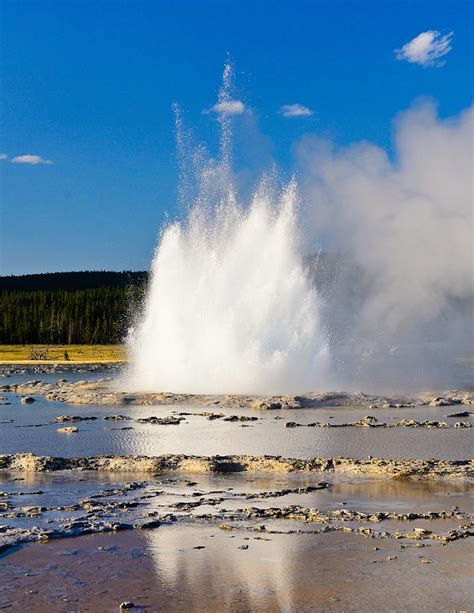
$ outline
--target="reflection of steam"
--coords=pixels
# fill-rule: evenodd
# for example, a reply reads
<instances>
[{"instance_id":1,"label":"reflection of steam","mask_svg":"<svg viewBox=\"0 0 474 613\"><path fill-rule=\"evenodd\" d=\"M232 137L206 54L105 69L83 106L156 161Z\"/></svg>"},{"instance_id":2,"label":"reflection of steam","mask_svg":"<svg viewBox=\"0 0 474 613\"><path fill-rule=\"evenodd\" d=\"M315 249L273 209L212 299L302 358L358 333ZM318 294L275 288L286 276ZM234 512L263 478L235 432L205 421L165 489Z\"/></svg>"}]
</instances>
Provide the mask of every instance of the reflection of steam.
<instances>
[{"instance_id":1,"label":"reflection of steam","mask_svg":"<svg viewBox=\"0 0 474 613\"><path fill-rule=\"evenodd\" d=\"M208 531L198 527L187 527L168 527L147 533L148 546L151 550L158 582L167 585L170 591L193 592L194 599L193 610L200 611L224 610L218 607L225 606L225 610L256 610L264 604L266 610L292 611L292 604L298 601L294 577L288 566L288 554L297 548L295 541L288 538L272 539L271 547L265 547L265 553L256 553L256 544L251 537L249 541L242 540L246 533L238 533L233 539L219 531ZM249 543L253 550L248 552L237 549L239 545ZM191 547L205 545L205 562L202 554ZM204 534L215 534L214 538L202 539ZM217 601L213 606L213 595Z\"/></svg>"},{"instance_id":2,"label":"reflection of steam","mask_svg":"<svg viewBox=\"0 0 474 613\"><path fill-rule=\"evenodd\" d=\"M393 163L381 148L363 142L338 151L332 144L308 136L300 143L298 152L303 176L306 212L316 235L309 238L323 241L325 252L344 255L319 259L319 277L328 277L326 319L334 344L345 343L349 348L350 357L345 362L346 372L354 381L361 373L356 365L363 350L387 359L387 349L409 344L411 355L404 354L399 362L409 360L410 368L443 352L473 352L472 338L466 332L472 329L473 281L472 220L472 143L474 107L469 108L454 119L443 121L437 118L433 105L424 103L401 115L396 124L396 155ZM372 379L382 371L372 360ZM391 367L399 369L402 365L394 360Z\"/></svg>"}]
</instances>

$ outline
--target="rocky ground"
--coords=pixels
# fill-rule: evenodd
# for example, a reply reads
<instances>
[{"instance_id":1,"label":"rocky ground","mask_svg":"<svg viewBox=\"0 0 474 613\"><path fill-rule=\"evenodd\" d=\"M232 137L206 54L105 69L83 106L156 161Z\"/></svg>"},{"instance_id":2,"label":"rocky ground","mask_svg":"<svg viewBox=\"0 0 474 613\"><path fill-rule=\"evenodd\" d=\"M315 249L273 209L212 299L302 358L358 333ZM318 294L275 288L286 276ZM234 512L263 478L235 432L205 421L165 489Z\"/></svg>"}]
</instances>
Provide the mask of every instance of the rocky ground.
<instances>
[{"instance_id":1,"label":"rocky ground","mask_svg":"<svg viewBox=\"0 0 474 613\"><path fill-rule=\"evenodd\" d=\"M50 374L93 373L98 372L106 374L117 375L123 370L123 364L97 362L81 363L54 362L50 363L42 361L28 364L12 364L0 363L0 378L8 378L19 375L39 375Z\"/></svg>"},{"instance_id":2,"label":"rocky ground","mask_svg":"<svg viewBox=\"0 0 474 613\"><path fill-rule=\"evenodd\" d=\"M67 458L44 456L36 456L30 453L19 453L12 455L0 455L0 470L34 472L75 470L116 472L157 473L165 471L173 471L192 474L246 472L273 472L286 473L295 472L316 473L325 472L402 479L457 479L474 477L474 460L465 460L451 461L445 460L403 459L398 460L377 458L353 459L344 457L301 459L276 456L218 456L204 457L187 455L137 456L106 456Z\"/></svg>"},{"instance_id":3,"label":"rocky ground","mask_svg":"<svg viewBox=\"0 0 474 613\"><path fill-rule=\"evenodd\" d=\"M36 379L23 383L0 385L0 393L13 392L27 398L38 394L49 400L81 405L188 405L223 408L228 407L238 407L265 410L291 409L321 407L362 406L371 410L379 408L407 408L425 405L436 406L474 405L474 390L457 390L445 391L435 395L431 392L410 395L388 396L369 395L364 393L332 392L309 393L301 395L263 396L229 395L214 396L210 395L180 394L168 392L156 393L141 393L118 390L116 381L110 377L91 381L78 381L70 382L65 378L52 382L45 382L40 379Z\"/></svg>"}]
</instances>

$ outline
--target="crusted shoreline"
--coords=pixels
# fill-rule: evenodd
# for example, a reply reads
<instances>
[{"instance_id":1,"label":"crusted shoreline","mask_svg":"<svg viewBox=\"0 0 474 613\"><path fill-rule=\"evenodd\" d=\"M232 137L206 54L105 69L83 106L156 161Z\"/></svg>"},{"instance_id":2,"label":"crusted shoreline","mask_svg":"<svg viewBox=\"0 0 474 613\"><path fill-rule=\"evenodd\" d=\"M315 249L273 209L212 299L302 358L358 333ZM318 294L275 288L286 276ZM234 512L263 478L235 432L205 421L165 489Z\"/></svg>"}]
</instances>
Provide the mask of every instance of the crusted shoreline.
<instances>
[{"instance_id":1,"label":"crusted shoreline","mask_svg":"<svg viewBox=\"0 0 474 613\"><path fill-rule=\"evenodd\" d=\"M264 410L309 408L319 407L358 406L371 409L384 408L406 408L426 405L433 406L474 405L474 392L470 390L449 390L436 395L431 392L410 395L386 396L371 395L360 392L351 393L345 392L314 392L298 395L257 396L253 395L206 395L165 392L131 392L116 389L117 383L111 378L104 378L100 380L68 382L65 378L51 384L38 379L18 384L8 384L0 385L0 393L15 393L21 395L42 396L49 400L81 405L136 405L140 406L155 405L188 405L250 408Z\"/></svg>"},{"instance_id":2,"label":"crusted shoreline","mask_svg":"<svg viewBox=\"0 0 474 613\"><path fill-rule=\"evenodd\" d=\"M356 509L325 509L292 504L277 506L256 506L228 509L223 506L233 502L244 503L251 500L264 505L267 498L277 499L291 495L305 496L315 491L331 488L332 484L324 481L315 482L312 486L261 491L234 491L233 486L218 490L202 491L194 481L184 481L189 491L172 491L172 484L177 482L166 477L155 482L160 488L150 487L150 481L124 483L121 487L105 488L61 506L41 504L45 491L0 492L0 515L3 521L27 518L36 522L33 526L24 527L0 525L0 554L24 543L93 534L134 530L150 530L178 523L196 523L212 525L221 530L252 532L259 535L256 539L266 541L271 534L305 534L318 535L333 532L348 533L371 539L392 539L405 541L400 547L425 547L425 541L437 541L444 544L474 536L472 515L455 506L450 509L426 510L413 510L373 509L369 512ZM16 506L14 498L37 496L39 504L32 506ZM374 529L373 525L388 522L390 530ZM48 517L51 513L60 514L52 526ZM404 524L404 529L398 528L393 522ZM427 522L420 528L419 519ZM282 525L282 521L288 522L288 527ZM308 527L299 527L302 523Z\"/></svg>"},{"instance_id":3,"label":"crusted shoreline","mask_svg":"<svg viewBox=\"0 0 474 613\"><path fill-rule=\"evenodd\" d=\"M178 454L171 454L156 456L96 456L67 458L48 456L38 456L31 453L0 454L0 470L7 471L41 472L74 470L91 471L153 473L172 471L187 473L277 472L281 473L298 472L330 472L381 478L432 479L469 479L474 477L474 460L462 460L388 459L376 458L358 459L342 457L317 457L309 459L287 458L279 456L253 456L247 455L201 456Z\"/></svg>"},{"instance_id":4,"label":"crusted shoreline","mask_svg":"<svg viewBox=\"0 0 474 613\"><path fill-rule=\"evenodd\" d=\"M210 515L177 517L172 514L167 514L154 520L135 524L113 521L96 520L92 519L87 521L78 520L72 521L58 528L49 530L36 527L30 529L6 528L0 536L0 555L18 546L33 542L45 542L55 539L71 538L89 534L114 533L132 530L151 530L180 521L191 522L205 522L213 524L222 530L251 532L268 535L276 534L287 535L297 534L320 535L332 532L342 532L348 534L353 534L372 539L387 539L416 541L416 547L425 547L424 541L437 541L445 544L474 536L474 522L466 522L447 532L437 533L425 529L399 530L392 531L382 530L375 530L370 527L361 526L357 527L327 523L331 519L321 519L316 522L324 525L320 528L312 529L291 528L286 530L260 526L246 525L244 520L238 516L230 518L233 524L219 523L219 518ZM312 523L315 520L298 517L293 517L291 508L287 514L284 509L278 514L247 512L247 519L256 518L270 520L281 518ZM401 548L409 547L409 543L401 545ZM265 535L257 538L265 540Z\"/></svg>"}]
</instances>

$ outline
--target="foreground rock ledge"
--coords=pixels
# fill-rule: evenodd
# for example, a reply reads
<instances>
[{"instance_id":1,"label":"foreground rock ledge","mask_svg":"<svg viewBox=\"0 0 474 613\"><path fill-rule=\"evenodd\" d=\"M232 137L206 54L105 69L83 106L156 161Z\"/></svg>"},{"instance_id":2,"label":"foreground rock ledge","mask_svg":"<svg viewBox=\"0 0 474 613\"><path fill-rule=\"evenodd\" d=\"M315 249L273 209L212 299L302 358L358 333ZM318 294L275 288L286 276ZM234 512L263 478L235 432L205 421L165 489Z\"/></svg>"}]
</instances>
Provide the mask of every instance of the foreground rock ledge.
<instances>
[{"instance_id":1,"label":"foreground rock ledge","mask_svg":"<svg viewBox=\"0 0 474 613\"><path fill-rule=\"evenodd\" d=\"M460 460L456 461L442 460L405 459L401 460L375 458L357 459L341 457L325 458L317 457L310 459L284 458L280 456L251 456L245 455L211 456L166 455L156 456L98 456L66 458L47 456L37 456L30 453L19 453L10 455L0 455L0 470L10 470L30 472L62 471L67 470L158 473L164 471L177 471L185 473L276 472L284 473L293 472L320 472L325 471L363 475L373 477L419 479L457 479L474 477L474 460Z\"/></svg>"}]
</instances>

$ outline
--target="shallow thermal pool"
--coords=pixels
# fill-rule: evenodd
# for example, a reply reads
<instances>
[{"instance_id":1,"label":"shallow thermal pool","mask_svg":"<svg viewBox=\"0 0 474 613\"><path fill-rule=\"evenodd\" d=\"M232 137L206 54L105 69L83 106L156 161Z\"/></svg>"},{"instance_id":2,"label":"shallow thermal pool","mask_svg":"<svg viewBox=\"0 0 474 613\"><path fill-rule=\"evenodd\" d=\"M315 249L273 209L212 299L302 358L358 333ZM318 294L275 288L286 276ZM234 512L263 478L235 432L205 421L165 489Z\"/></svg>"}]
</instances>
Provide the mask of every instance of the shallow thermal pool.
<instances>
[{"instance_id":1,"label":"shallow thermal pool","mask_svg":"<svg viewBox=\"0 0 474 613\"><path fill-rule=\"evenodd\" d=\"M429 594L429 610L465 610L472 597L471 570L466 526L474 511L473 486L469 481L379 479L338 473L127 473L79 471L36 472L0 470L0 546L7 547L0 557L0 608L15 610L117 610L121 601L134 601L137 611L157 610L258 611L355 610L393 610L402 602L404 609L421 611L419 593ZM243 408L175 406L82 406L48 401L38 396L33 404L22 404L17 394L5 393L8 404L0 405L0 453L30 452L57 456L194 454L206 456L218 454L280 455L303 458L340 455L355 457L467 459L471 454L474 429L285 427L290 420L304 425L312 422L353 423L370 412L381 422L394 423L402 419L460 421L446 416L466 407L426 407L390 409L332 408L265 411ZM140 418L206 411L258 418L254 421L209 420L203 415L185 415L180 425L157 425L135 421ZM274 514L300 507L327 516L321 521ZM95 420L56 424L55 418L62 415L94 416ZM76 425L80 431L73 434L58 433L58 427ZM443 547L442 536L458 531L460 535ZM379 521L370 519L376 512L390 515ZM106 420L111 415L122 415L130 419ZM412 540L417 530L424 534L420 540ZM419 514L407 520L406 514Z\"/></svg>"},{"instance_id":2,"label":"shallow thermal pool","mask_svg":"<svg viewBox=\"0 0 474 613\"><path fill-rule=\"evenodd\" d=\"M39 396L34 404L22 405L17 394L5 394L10 404L0 406L0 453L32 452L39 455L80 456L104 454L127 455L189 454L206 456L219 454L280 455L288 457L343 456L358 458L371 456L397 459L406 458L467 459L472 455L474 429L390 428L321 428L307 427L287 428L286 423L290 421L306 424L313 422L343 423L354 422L371 412L381 422L394 423L402 419L441 420L454 424L460 418L447 418L448 414L457 411L460 407L430 407L378 409L356 408L329 408L265 411L242 408L235 409L214 407L210 410L228 415L241 415L258 417L257 421L231 422L220 419L211 420L199 415L187 415L179 425L161 425L138 423L136 419L153 416L163 417L183 413L199 413L210 408L188 406L82 406L48 401ZM58 424L53 420L62 415L94 416L100 419L75 423L79 431L73 434L57 433L59 427L71 424ZM119 421L103 420L107 415L123 415L132 419ZM472 422L472 416L461 420Z\"/></svg>"}]
</instances>

